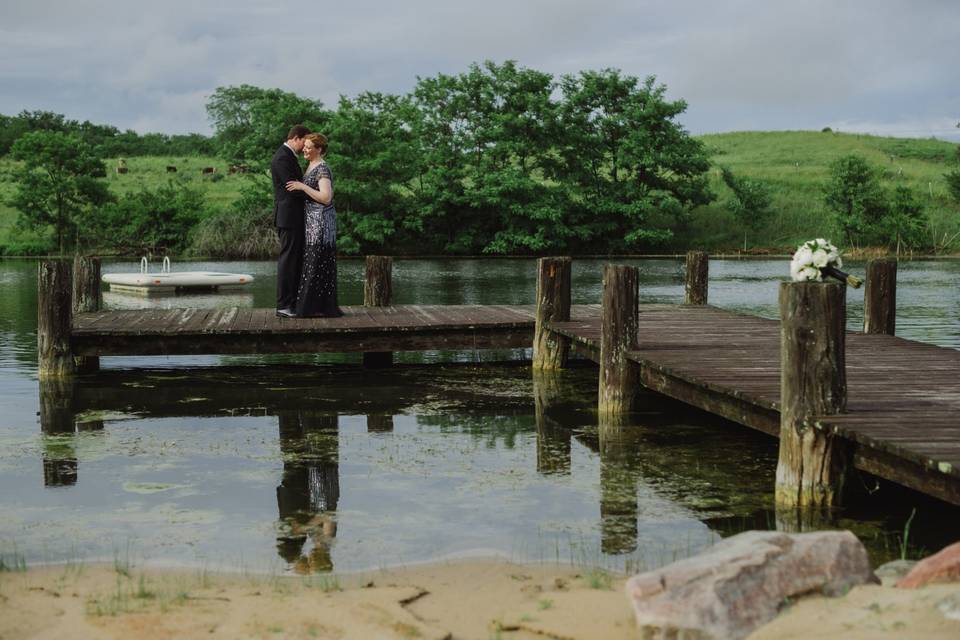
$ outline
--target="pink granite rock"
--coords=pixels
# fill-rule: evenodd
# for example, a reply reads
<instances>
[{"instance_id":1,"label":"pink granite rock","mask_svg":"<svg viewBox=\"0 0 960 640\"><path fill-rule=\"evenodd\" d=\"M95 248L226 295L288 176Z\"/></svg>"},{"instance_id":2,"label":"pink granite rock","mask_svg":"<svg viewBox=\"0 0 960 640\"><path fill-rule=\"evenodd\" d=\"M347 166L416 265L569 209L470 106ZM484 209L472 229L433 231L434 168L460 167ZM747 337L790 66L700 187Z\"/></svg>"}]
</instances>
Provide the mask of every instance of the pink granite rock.
<instances>
[{"instance_id":1,"label":"pink granite rock","mask_svg":"<svg viewBox=\"0 0 960 640\"><path fill-rule=\"evenodd\" d=\"M750 531L726 539L701 554L631 578L626 585L627 595L634 608L637 623L645 639L667 638L688 639L739 639L774 618L780 609L796 597L812 594L838 595L858 584L879 582L870 567L866 550L856 536L847 531L829 531L797 534L757 531Z\"/></svg>"},{"instance_id":2,"label":"pink granite rock","mask_svg":"<svg viewBox=\"0 0 960 640\"><path fill-rule=\"evenodd\" d=\"M960 581L960 541L944 548L939 552L922 560L903 578L895 585L900 588L917 588L927 584Z\"/></svg>"}]
</instances>

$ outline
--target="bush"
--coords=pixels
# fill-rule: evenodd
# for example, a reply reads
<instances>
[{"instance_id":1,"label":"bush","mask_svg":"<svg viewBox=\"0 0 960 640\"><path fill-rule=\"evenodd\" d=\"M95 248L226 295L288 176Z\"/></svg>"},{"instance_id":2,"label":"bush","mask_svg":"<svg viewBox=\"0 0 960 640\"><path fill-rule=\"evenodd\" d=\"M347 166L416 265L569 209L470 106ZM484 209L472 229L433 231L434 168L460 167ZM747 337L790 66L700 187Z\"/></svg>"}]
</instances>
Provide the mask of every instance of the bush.
<instances>
[{"instance_id":1,"label":"bush","mask_svg":"<svg viewBox=\"0 0 960 640\"><path fill-rule=\"evenodd\" d=\"M97 246L107 245L123 250L137 253L148 252L180 252L186 248L190 231L204 216L204 201L202 192L173 181L155 190L146 189L122 195L116 202L108 204L88 227L92 237L88 238L88 243Z\"/></svg>"},{"instance_id":2,"label":"bush","mask_svg":"<svg viewBox=\"0 0 960 640\"><path fill-rule=\"evenodd\" d=\"M272 192L269 185L256 180L243 189L240 197L233 205L202 220L192 232L188 255L231 259L267 259L277 255L279 247L273 221L273 209Z\"/></svg>"}]
</instances>

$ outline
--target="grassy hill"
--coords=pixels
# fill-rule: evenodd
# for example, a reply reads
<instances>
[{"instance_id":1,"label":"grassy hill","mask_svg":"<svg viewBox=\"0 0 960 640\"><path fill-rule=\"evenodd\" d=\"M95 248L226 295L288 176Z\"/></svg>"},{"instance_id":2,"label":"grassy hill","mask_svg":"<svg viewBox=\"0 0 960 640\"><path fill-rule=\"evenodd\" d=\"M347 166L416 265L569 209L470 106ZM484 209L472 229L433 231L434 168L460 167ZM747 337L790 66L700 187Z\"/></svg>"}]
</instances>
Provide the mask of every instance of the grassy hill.
<instances>
[{"instance_id":1,"label":"grassy hill","mask_svg":"<svg viewBox=\"0 0 960 640\"><path fill-rule=\"evenodd\" d=\"M930 229L935 245L941 245L960 231L960 206L950 200L943 174L950 170L956 145L938 140L892 138L829 132L790 131L786 132L741 132L699 136L712 152L711 186L718 197L716 202L696 210L688 237L677 238L676 249L694 246L717 250L732 250L744 247L744 231L726 206L731 194L721 179L719 167L727 167L737 175L762 181L772 192L775 215L770 224L753 236L747 235L746 244L750 249L788 249L811 237L827 237L839 242L840 236L822 201L821 188L828 178L829 163L846 154L858 154L882 170L884 183L889 186L902 183L916 190L923 198L930 221ZM245 179L239 175L227 175L226 164L216 158L197 156L184 158L160 157L133 157L126 160L128 174L120 175L115 172L117 159L107 159L109 187L117 194L158 186L171 179L181 180L202 190L212 208L223 208L233 201ZM17 214L6 202L15 189L10 178L12 162L0 159L0 245L6 241ZM202 176L201 167L216 167L216 177ZM941 249L960 250L960 241L954 240L951 246ZM177 166L177 173L167 173L166 165Z\"/></svg>"},{"instance_id":2,"label":"grassy hill","mask_svg":"<svg viewBox=\"0 0 960 640\"><path fill-rule=\"evenodd\" d=\"M930 229L939 242L960 230L960 207L950 200L944 175L951 167L956 145L940 140L893 138L830 132L789 131L785 132L741 132L699 136L712 152L711 186L718 197L716 202L696 212L692 244L713 248L734 248L743 246L743 232L725 205L731 193L721 179L719 167L727 167L737 175L763 181L773 193L774 220L755 237L747 238L750 247L791 247L811 237L831 237L840 240L840 235L823 203L822 186L828 179L829 165L843 155L858 154L882 171L884 184L890 186L901 183L914 189L922 196L930 221Z\"/></svg>"}]
</instances>

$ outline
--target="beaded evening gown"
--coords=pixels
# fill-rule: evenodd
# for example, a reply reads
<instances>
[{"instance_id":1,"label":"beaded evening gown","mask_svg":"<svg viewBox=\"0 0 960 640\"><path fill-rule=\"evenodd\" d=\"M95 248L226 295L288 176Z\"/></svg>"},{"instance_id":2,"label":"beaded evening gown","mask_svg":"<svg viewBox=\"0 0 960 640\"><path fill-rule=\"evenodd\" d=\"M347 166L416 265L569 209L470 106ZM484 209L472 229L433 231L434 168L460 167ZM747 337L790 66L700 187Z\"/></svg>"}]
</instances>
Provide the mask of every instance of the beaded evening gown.
<instances>
[{"instance_id":1,"label":"beaded evening gown","mask_svg":"<svg viewBox=\"0 0 960 640\"><path fill-rule=\"evenodd\" d=\"M337 317L343 315L337 303L336 226L336 211L332 201L329 205L324 205L307 197L304 216L305 230L305 241L302 270L295 312L298 317ZM320 179L325 178L333 180L329 167L322 162L304 175L303 182L314 189L318 189Z\"/></svg>"}]
</instances>

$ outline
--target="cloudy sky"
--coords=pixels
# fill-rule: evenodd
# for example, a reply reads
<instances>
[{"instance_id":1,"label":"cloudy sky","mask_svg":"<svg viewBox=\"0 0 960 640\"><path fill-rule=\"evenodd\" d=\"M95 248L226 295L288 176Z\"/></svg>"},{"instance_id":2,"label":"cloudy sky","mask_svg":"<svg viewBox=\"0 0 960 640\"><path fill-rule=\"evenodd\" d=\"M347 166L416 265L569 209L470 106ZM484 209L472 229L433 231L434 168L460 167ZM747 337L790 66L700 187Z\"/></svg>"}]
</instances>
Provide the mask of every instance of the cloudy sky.
<instances>
[{"instance_id":1,"label":"cloudy sky","mask_svg":"<svg viewBox=\"0 0 960 640\"><path fill-rule=\"evenodd\" d=\"M612 67L640 77L654 75L668 87L668 95L690 103L682 122L693 133L739 130L818 129L828 126L845 131L960 139L960 0L592 0L435 0L318 2L278 0L124 0L0 0L0 114L41 109L143 132L211 132L204 105L215 87L242 84L282 88L335 106L338 95L370 90L401 93L411 90L418 76L463 72L472 61L514 59L524 66L557 74Z\"/></svg>"}]
</instances>

